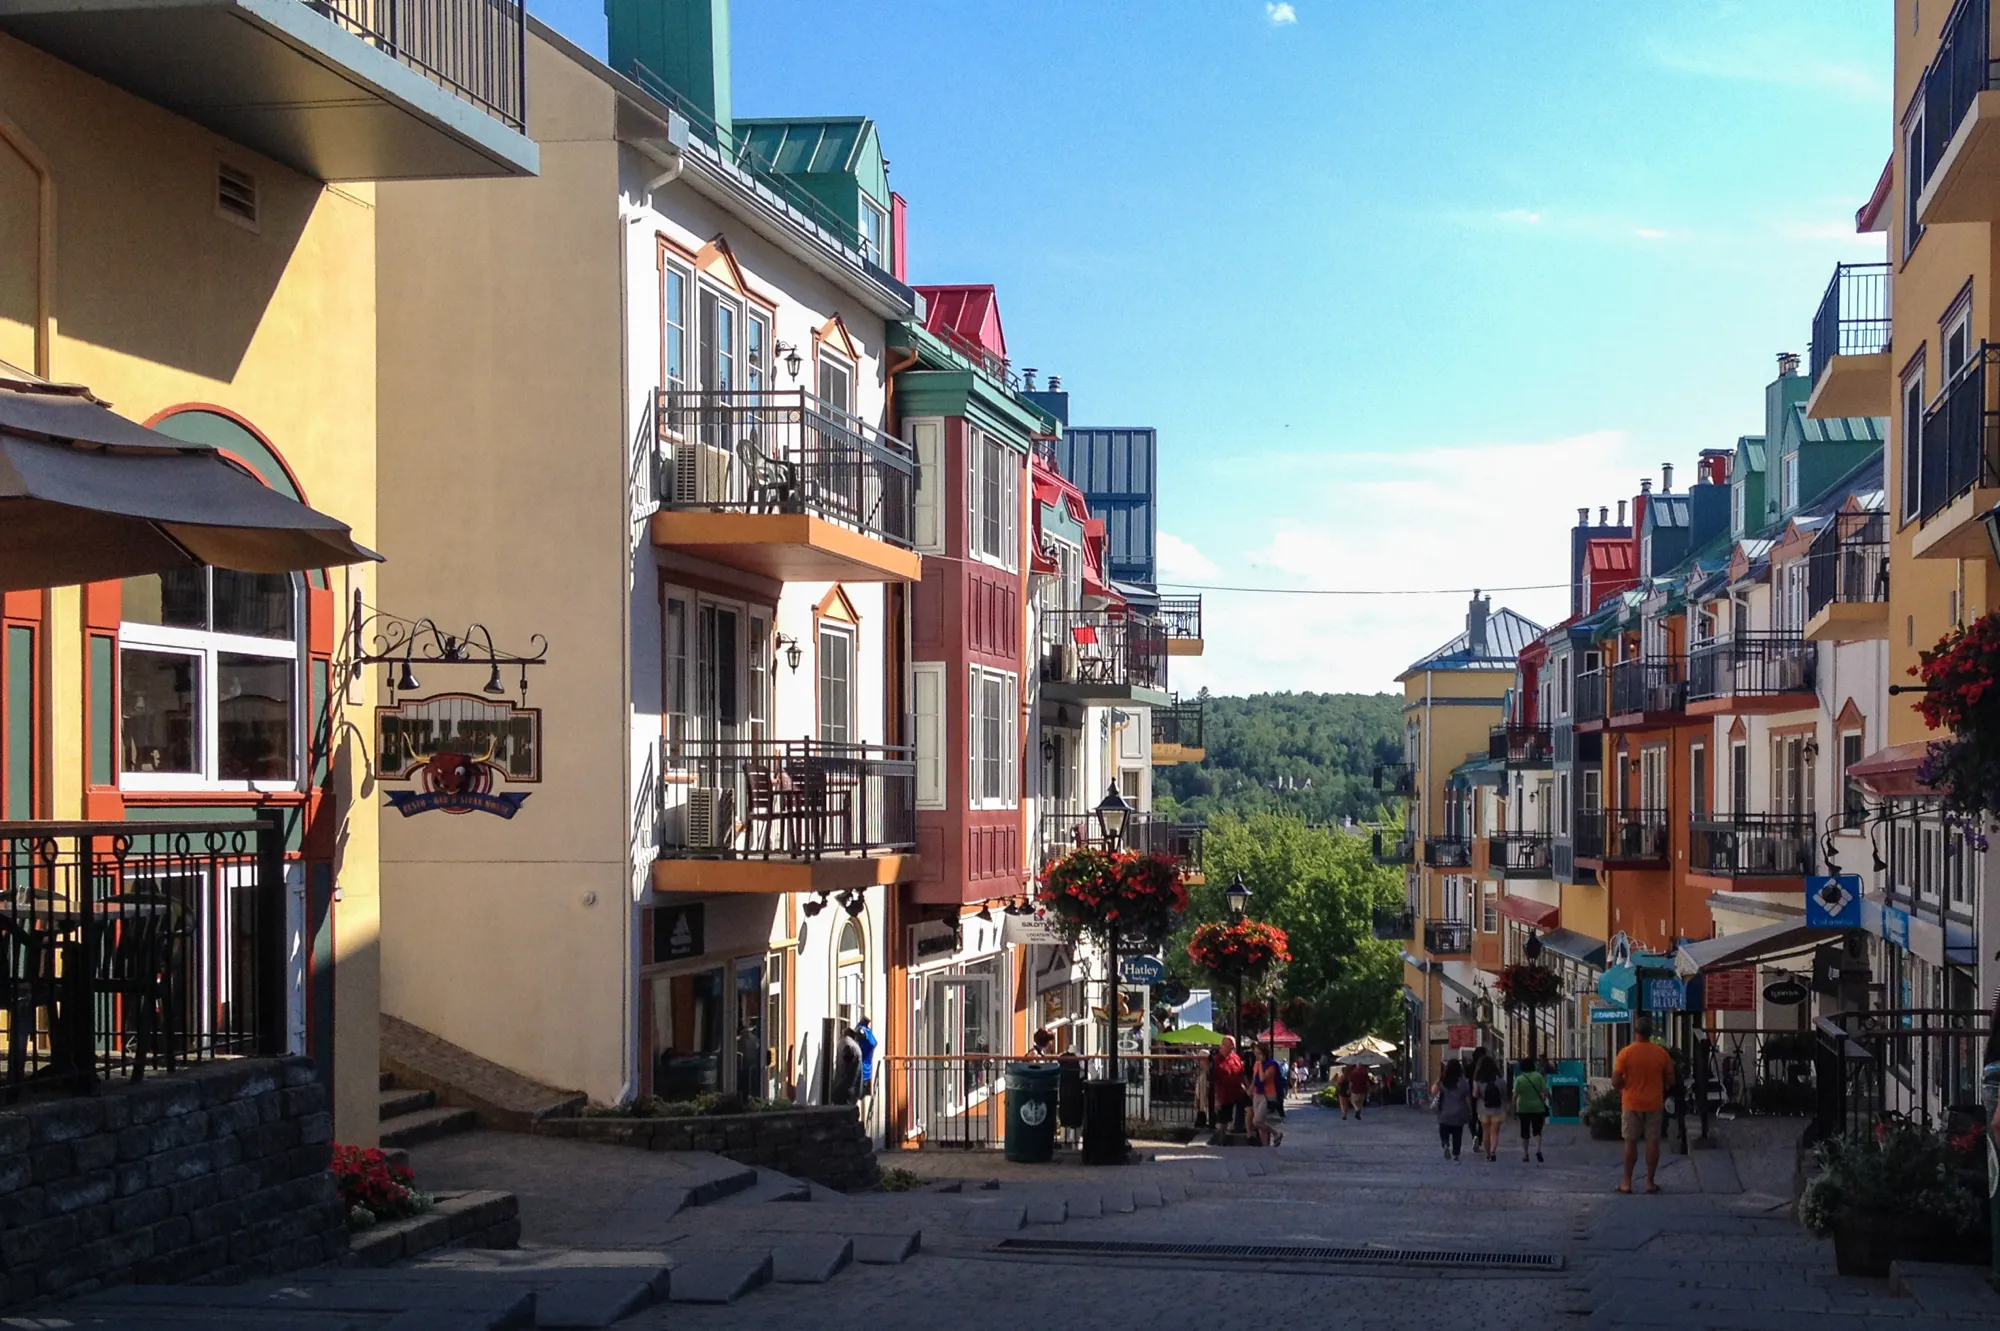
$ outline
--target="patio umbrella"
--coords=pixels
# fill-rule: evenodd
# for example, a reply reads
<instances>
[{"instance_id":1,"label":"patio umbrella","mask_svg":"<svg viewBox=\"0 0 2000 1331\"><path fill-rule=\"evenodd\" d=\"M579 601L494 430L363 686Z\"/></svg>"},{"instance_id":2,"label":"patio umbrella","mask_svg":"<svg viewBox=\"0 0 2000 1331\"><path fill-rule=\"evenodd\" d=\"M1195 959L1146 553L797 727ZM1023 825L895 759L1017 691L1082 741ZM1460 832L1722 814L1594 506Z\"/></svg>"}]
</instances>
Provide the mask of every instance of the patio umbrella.
<instances>
[{"instance_id":1,"label":"patio umbrella","mask_svg":"<svg viewBox=\"0 0 2000 1331\"><path fill-rule=\"evenodd\" d=\"M1385 1067L1392 1066L1392 1062L1388 1057L1370 1050L1360 1050L1341 1057L1337 1060L1340 1065L1358 1065L1368 1067Z\"/></svg>"},{"instance_id":2,"label":"patio umbrella","mask_svg":"<svg viewBox=\"0 0 2000 1331\"><path fill-rule=\"evenodd\" d=\"M178 440L117 415L83 387L0 375L0 590L19 590L115 579L203 563L244 572L288 572L381 558L353 541L348 525L278 493L207 445Z\"/></svg>"},{"instance_id":3,"label":"patio umbrella","mask_svg":"<svg viewBox=\"0 0 2000 1331\"><path fill-rule=\"evenodd\" d=\"M1154 1045L1219 1045L1224 1036L1198 1023L1171 1031L1156 1034L1153 1038Z\"/></svg>"},{"instance_id":4,"label":"patio umbrella","mask_svg":"<svg viewBox=\"0 0 2000 1331\"><path fill-rule=\"evenodd\" d=\"M1381 1055L1393 1054L1397 1048L1395 1044L1379 1037L1366 1035L1334 1049L1333 1054L1336 1059L1341 1059L1348 1055L1365 1052Z\"/></svg>"}]
</instances>

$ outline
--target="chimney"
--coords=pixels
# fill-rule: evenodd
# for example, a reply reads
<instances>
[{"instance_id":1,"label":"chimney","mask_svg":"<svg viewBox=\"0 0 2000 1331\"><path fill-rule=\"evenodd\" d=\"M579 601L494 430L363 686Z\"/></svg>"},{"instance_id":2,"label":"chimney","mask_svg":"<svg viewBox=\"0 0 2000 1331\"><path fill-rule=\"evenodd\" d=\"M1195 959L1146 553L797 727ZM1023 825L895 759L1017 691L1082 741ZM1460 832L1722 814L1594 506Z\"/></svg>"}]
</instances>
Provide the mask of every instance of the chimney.
<instances>
[{"instance_id":1,"label":"chimney","mask_svg":"<svg viewBox=\"0 0 2000 1331\"><path fill-rule=\"evenodd\" d=\"M1650 495L1652 486L1652 482L1650 478L1642 478L1640 482L1640 490L1642 495Z\"/></svg>"},{"instance_id":2,"label":"chimney","mask_svg":"<svg viewBox=\"0 0 2000 1331\"><path fill-rule=\"evenodd\" d=\"M1598 526L1609 526L1609 510L1607 506L1600 505L1598 512Z\"/></svg>"},{"instance_id":3,"label":"chimney","mask_svg":"<svg viewBox=\"0 0 2000 1331\"><path fill-rule=\"evenodd\" d=\"M1474 657L1486 656L1486 644L1489 603L1476 588L1468 610L1468 649Z\"/></svg>"},{"instance_id":4,"label":"chimney","mask_svg":"<svg viewBox=\"0 0 2000 1331\"><path fill-rule=\"evenodd\" d=\"M892 255L891 274L900 282L908 283L907 228L907 201L898 193L891 191L891 234L890 239Z\"/></svg>"},{"instance_id":5,"label":"chimney","mask_svg":"<svg viewBox=\"0 0 2000 1331\"><path fill-rule=\"evenodd\" d=\"M1032 392L1037 390L1036 379L1038 372L1036 367L1023 367L1021 372L1023 380L1024 391Z\"/></svg>"},{"instance_id":6,"label":"chimney","mask_svg":"<svg viewBox=\"0 0 2000 1331\"><path fill-rule=\"evenodd\" d=\"M1673 464L1668 462L1662 464L1662 479L1661 494L1671 494L1673 478Z\"/></svg>"},{"instance_id":7,"label":"chimney","mask_svg":"<svg viewBox=\"0 0 2000 1331\"><path fill-rule=\"evenodd\" d=\"M1627 501L1621 498L1617 503L1617 516L1616 525L1622 527L1626 525L1626 517Z\"/></svg>"},{"instance_id":8,"label":"chimney","mask_svg":"<svg viewBox=\"0 0 2000 1331\"><path fill-rule=\"evenodd\" d=\"M1050 374L1048 381L1048 391L1053 392L1060 392L1062 383L1061 375Z\"/></svg>"},{"instance_id":9,"label":"chimney","mask_svg":"<svg viewBox=\"0 0 2000 1331\"><path fill-rule=\"evenodd\" d=\"M714 121L725 137L732 129L732 91L730 57L730 0L606 0L607 63L621 75L631 75L633 64L642 64L657 79Z\"/></svg>"},{"instance_id":10,"label":"chimney","mask_svg":"<svg viewBox=\"0 0 2000 1331\"><path fill-rule=\"evenodd\" d=\"M1797 375L1802 360L1797 353L1789 352L1777 353L1778 373L1781 378Z\"/></svg>"},{"instance_id":11,"label":"chimney","mask_svg":"<svg viewBox=\"0 0 2000 1331\"><path fill-rule=\"evenodd\" d=\"M1578 527L1584 527L1588 526L1588 519L1589 511L1587 506L1578 507Z\"/></svg>"}]
</instances>

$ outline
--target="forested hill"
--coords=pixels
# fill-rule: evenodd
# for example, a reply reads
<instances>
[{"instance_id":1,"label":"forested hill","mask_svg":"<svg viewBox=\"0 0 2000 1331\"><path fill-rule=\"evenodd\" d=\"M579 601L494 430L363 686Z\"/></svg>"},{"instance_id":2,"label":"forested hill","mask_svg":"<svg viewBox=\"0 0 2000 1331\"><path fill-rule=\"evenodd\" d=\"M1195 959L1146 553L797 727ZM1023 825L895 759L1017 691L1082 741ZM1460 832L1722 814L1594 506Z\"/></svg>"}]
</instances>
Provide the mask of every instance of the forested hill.
<instances>
[{"instance_id":1,"label":"forested hill","mask_svg":"<svg viewBox=\"0 0 2000 1331\"><path fill-rule=\"evenodd\" d=\"M1167 794L1184 811L1204 816L1226 810L1246 815L1266 809L1294 814L1314 823L1373 820L1380 815L1383 800L1372 784L1376 764L1400 761L1403 727L1399 694L1325 694L1285 692L1237 697L1206 696L1205 763L1155 771L1156 805L1168 808Z\"/></svg>"}]
</instances>

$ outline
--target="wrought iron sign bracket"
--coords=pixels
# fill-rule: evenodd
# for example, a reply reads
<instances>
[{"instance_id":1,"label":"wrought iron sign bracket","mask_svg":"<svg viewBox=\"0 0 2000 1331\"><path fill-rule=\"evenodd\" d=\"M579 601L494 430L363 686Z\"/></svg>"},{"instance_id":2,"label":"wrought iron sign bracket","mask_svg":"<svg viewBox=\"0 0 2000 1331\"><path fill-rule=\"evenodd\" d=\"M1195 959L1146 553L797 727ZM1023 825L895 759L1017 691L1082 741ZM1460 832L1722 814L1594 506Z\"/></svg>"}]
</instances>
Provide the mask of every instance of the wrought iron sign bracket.
<instances>
[{"instance_id":1,"label":"wrought iron sign bracket","mask_svg":"<svg viewBox=\"0 0 2000 1331\"><path fill-rule=\"evenodd\" d=\"M366 607L358 590L353 594L347 667L349 682L358 680L366 666L388 666L385 681L392 704L398 691L413 692L421 687L415 667L485 667L490 675L480 692L501 697L508 691L502 680L502 669L518 670L517 690L524 705L527 699L529 667L546 664L548 645L545 636L536 633L530 637L531 654L498 649L488 628L475 621L459 634L446 633L430 616L412 620Z\"/></svg>"}]
</instances>

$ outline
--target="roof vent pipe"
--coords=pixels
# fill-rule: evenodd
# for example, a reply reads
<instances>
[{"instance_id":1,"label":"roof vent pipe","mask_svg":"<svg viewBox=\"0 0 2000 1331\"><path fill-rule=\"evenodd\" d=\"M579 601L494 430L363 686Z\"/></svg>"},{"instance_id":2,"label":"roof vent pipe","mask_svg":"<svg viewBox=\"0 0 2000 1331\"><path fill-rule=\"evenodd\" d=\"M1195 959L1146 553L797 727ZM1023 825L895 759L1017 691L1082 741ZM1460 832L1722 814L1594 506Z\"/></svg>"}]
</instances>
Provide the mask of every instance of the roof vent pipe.
<instances>
[{"instance_id":1,"label":"roof vent pipe","mask_svg":"<svg viewBox=\"0 0 2000 1331\"><path fill-rule=\"evenodd\" d=\"M1621 498L1617 503L1617 514L1616 525L1622 527L1626 525L1626 517L1627 501Z\"/></svg>"},{"instance_id":2,"label":"roof vent pipe","mask_svg":"<svg viewBox=\"0 0 2000 1331\"><path fill-rule=\"evenodd\" d=\"M1796 375L1800 369L1801 359L1797 353L1789 352L1777 353L1778 373L1781 378Z\"/></svg>"},{"instance_id":3,"label":"roof vent pipe","mask_svg":"<svg viewBox=\"0 0 2000 1331\"><path fill-rule=\"evenodd\" d=\"M1661 494L1670 494L1672 489L1673 475L1673 463L1662 463L1662 479Z\"/></svg>"},{"instance_id":4,"label":"roof vent pipe","mask_svg":"<svg viewBox=\"0 0 2000 1331\"><path fill-rule=\"evenodd\" d=\"M1021 372L1023 379L1024 389L1031 392L1036 390L1036 379L1038 371L1035 367L1023 367Z\"/></svg>"},{"instance_id":5,"label":"roof vent pipe","mask_svg":"<svg viewBox=\"0 0 2000 1331\"><path fill-rule=\"evenodd\" d=\"M1588 506L1583 506L1578 508L1578 527L1588 526Z\"/></svg>"},{"instance_id":6,"label":"roof vent pipe","mask_svg":"<svg viewBox=\"0 0 2000 1331\"><path fill-rule=\"evenodd\" d=\"M1061 391L1062 380L1060 375L1050 374L1048 381L1048 391L1053 392L1057 392Z\"/></svg>"},{"instance_id":7,"label":"roof vent pipe","mask_svg":"<svg viewBox=\"0 0 2000 1331\"><path fill-rule=\"evenodd\" d=\"M1640 481L1640 491L1642 495L1650 495L1652 486L1652 482L1650 478L1642 478Z\"/></svg>"},{"instance_id":8,"label":"roof vent pipe","mask_svg":"<svg viewBox=\"0 0 2000 1331\"><path fill-rule=\"evenodd\" d=\"M1598 512L1598 526L1609 526L1609 510L1607 506L1600 505ZM1621 524L1622 522L1622 502L1621 504Z\"/></svg>"}]
</instances>

